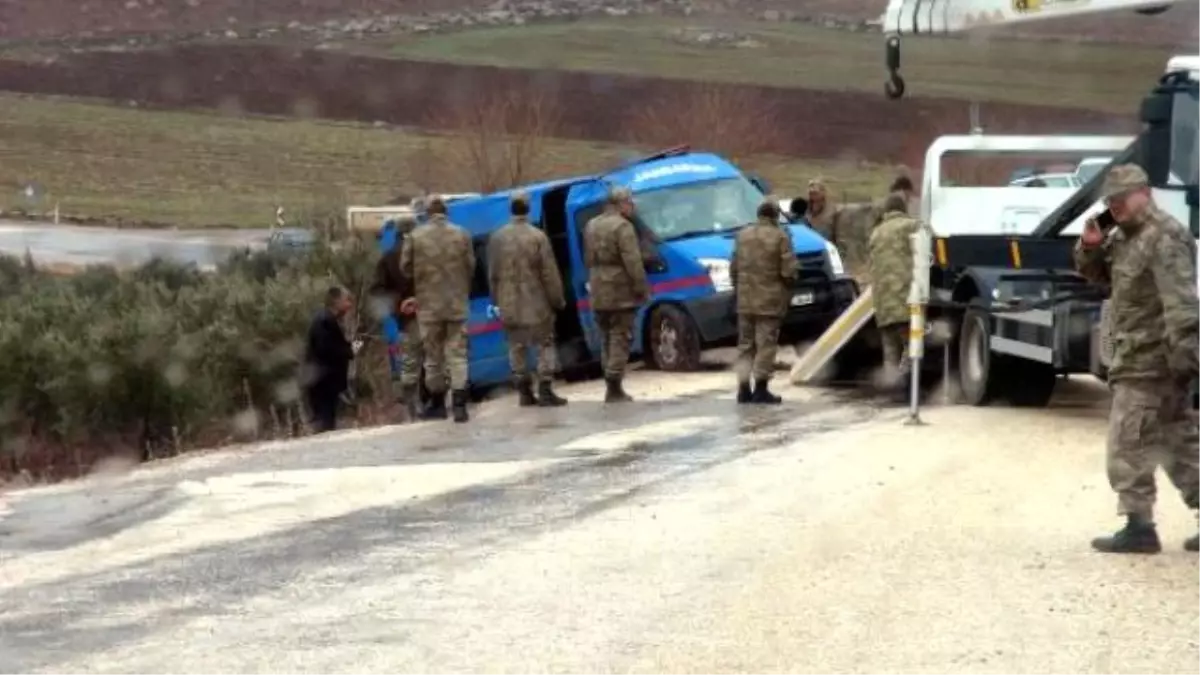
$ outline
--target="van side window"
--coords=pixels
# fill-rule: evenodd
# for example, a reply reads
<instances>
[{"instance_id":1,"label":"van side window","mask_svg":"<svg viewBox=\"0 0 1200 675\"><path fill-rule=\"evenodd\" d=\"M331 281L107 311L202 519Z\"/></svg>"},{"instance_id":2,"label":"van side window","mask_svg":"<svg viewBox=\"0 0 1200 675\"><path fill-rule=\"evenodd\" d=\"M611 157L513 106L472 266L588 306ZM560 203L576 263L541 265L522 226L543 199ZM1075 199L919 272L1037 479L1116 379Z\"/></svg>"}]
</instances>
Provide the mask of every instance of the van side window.
<instances>
[{"instance_id":1,"label":"van side window","mask_svg":"<svg viewBox=\"0 0 1200 675\"><path fill-rule=\"evenodd\" d=\"M585 239L585 232L587 223L592 219L599 215L603 210L603 204L596 204L579 209L575 213L575 223L578 234L578 240L581 246Z\"/></svg>"},{"instance_id":2,"label":"van side window","mask_svg":"<svg viewBox=\"0 0 1200 675\"><path fill-rule=\"evenodd\" d=\"M487 257L488 235L481 235L472 240L476 261L469 299L474 299L488 297L490 293L488 280Z\"/></svg>"}]
</instances>

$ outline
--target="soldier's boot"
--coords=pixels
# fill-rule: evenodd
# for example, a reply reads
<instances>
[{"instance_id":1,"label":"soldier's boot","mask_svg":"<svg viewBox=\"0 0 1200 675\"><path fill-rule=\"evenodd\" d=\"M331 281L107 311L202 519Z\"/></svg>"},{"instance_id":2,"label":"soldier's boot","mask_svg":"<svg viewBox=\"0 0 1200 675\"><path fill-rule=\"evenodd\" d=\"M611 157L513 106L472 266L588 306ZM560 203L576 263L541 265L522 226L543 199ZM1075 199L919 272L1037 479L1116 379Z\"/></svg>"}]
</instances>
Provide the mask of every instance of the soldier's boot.
<instances>
[{"instance_id":1,"label":"soldier's boot","mask_svg":"<svg viewBox=\"0 0 1200 675\"><path fill-rule=\"evenodd\" d=\"M445 397L445 392L435 393L430 391L429 398L429 403L424 410L420 412L419 418L423 420L445 420L448 416Z\"/></svg>"},{"instance_id":2,"label":"soldier's boot","mask_svg":"<svg viewBox=\"0 0 1200 675\"><path fill-rule=\"evenodd\" d=\"M782 403L782 398L770 392L768 386L768 380L756 380L753 391L751 395L751 403L760 404L776 405Z\"/></svg>"},{"instance_id":3,"label":"soldier's boot","mask_svg":"<svg viewBox=\"0 0 1200 675\"><path fill-rule=\"evenodd\" d=\"M1192 552L1200 552L1200 533L1187 539L1184 543L1184 550Z\"/></svg>"},{"instance_id":4,"label":"soldier's boot","mask_svg":"<svg viewBox=\"0 0 1200 675\"><path fill-rule=\"evenodd\" d=\"M519 397L519 407L527 407L536 406L540 403L534 395L532 382L529 377L523 377L518 380L517 386Z\"/></svg>"},{"instance_id":5,"label":"soldier's boot","mask_svg":"<svg viewBox=\"0 0 1200 675\"><path fill-rule=\"evenodd\" d=\"M467 392L464 390L454 390L452 394L453 421L457 423L466 423L469 419L469 415L467 409Z\"/></svg>"},{"instance_id":6,"label":"soldier's boot","mask_svg":"<svg viewBox=\"0 0 1200 675\"><path fill-rule=\"evenodd\" d=\"M739 382L737 396L736 400L738 404L748 404L753 402L752 399L753 395L750 382L748 380L744 382Z\"/></svg>"},{"instance_id":7,"label":"soldier's boot","mask_svg":"<svg viewBox=\"0 0 1200 675\"><path fill-rule=\"evenodd\" d=\"M606 376L605 380L606 384L606 393L604 403L615 403L630 402L634 399L624 391L621 376Z\"/></svg>"},{"instance_id":8,"label":"soldier's boot","mask_svg":"<svg viewBox=\"0 0 1200 675\"><path fill-rule=\"evenodd\" d=\"M1200 552L1200 533L1185 540L1184 545L1184 550L1192 552ZM1195 505L1197 500L1194 495L1186 500L1190 509L1191 507L1194 511L1196 507ZM1200 513L1195 513L1193 514L1200 518Z\"/></svg>"},{"instance_id":9,"label":"soldier's boot","mask_svg":"<svg viewBox=\"0 0 1200 675\"><path fill-rule=\"evenodd\" d=\"M1154 523L1142 517L1131 515L1127 519L1126 526L1112 535L1093 539L1092 546L1098 551L1109 553L1121 553L1150 554L1159 553L1162 547Z\"/></svg>"},{"instance_id":10,"label":"soldier's boot","mask_svg":"<svg viewBox=\"0 0 1200 675\"><path fill-rule=\"evenodd\" d=\"M559 396L553 391L552 382L548 381L542 381L539 383L538 398L538 404L542 407L560 407L567 405L567 400Z\"/></svg>"}]
</instances>

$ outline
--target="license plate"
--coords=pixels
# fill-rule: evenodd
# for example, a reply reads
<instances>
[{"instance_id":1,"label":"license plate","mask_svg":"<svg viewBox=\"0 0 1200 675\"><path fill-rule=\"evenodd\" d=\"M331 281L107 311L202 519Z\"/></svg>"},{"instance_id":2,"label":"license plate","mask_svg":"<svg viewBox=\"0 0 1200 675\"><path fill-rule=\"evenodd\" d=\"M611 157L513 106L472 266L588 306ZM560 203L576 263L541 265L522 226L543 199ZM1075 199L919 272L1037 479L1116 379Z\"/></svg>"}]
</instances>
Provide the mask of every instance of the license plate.
<instances>
[{"instance_id":1,"label":"license plate","mask_svg":"<svg viewBox=\"0 0 1200 675\"><path fill-rule=\"evenodd\" d=\"M812 304L814 300L814 296L812 292L802 292L794 295L791 299L790 303L792 307L798 307Z\"/></svg>"}]
</instances>

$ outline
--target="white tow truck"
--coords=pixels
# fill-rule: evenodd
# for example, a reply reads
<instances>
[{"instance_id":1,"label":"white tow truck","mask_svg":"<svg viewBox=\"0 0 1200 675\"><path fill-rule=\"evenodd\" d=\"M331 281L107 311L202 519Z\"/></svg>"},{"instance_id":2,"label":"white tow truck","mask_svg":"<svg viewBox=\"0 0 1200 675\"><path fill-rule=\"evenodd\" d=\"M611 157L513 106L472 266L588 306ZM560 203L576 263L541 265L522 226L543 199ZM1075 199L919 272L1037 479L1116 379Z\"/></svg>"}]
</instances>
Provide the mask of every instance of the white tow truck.
<instances>
[{"instance_id":1,"label":"white tow truck","mask_svg":"<svg viewBox=\"0 0 1200 675\"><path fill-rule=\"evenodd\" d=\"M929 272L928 320L952 327L941 359L924 359L921 368L956 373L964 401L979 406L1001 398L1020 406L1040 406L1048 403L1060 375L1076 372L1106 376L1108 341L1102 316L1107 289L1089 283L1073 270L1072 249L1085 219L1103 210L1097 193L1112 165L1135 161L1147 171L1156 203L1198 234L1198 88L1200 56L1183 56L1170 59L1165 73L1141 103L1142 132L1133 138L1074 136L1039 137L971 135L939 138L928 150L922 188L921 215L935 232L934 259ZM942 159L949 153L1003 154L1060 153L1114 154L1113 159L1080 188L967 187L948 184L941 177ZM872 319L869 288L798 361L791 375L794 384L812 381L835 359L844 373L846 362L866 355L857 336Z\"/></svg>"}]
</instances>

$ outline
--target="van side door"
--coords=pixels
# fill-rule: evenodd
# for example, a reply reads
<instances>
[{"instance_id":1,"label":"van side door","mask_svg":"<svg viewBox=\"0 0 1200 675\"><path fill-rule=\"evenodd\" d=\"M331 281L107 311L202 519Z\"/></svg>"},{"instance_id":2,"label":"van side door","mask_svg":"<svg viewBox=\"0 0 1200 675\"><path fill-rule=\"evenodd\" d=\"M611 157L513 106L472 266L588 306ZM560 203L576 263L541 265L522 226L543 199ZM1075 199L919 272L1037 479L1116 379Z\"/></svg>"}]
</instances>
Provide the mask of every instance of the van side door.
<instances>
[{"instance_id":1,"label":"van side door","mask_svg":"<svg viewBox=\"0 0 1200 675\"><path fill-rule=\"evenodd\" d=\"M473 386L489 386L509 383L511 374L508 358L507 338L499 312L490 295L487 265L487 235L479 235L472 239L476 261L469 297L468 344L469 379Z\"/></svg>"}]
</instances>

